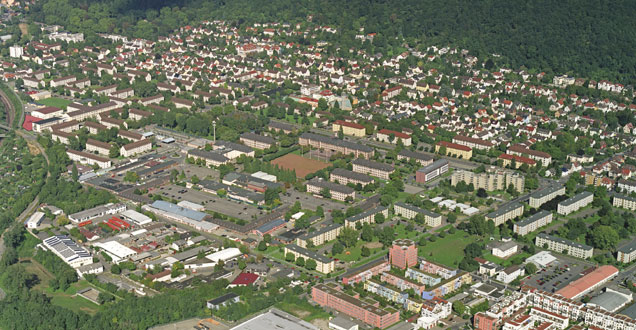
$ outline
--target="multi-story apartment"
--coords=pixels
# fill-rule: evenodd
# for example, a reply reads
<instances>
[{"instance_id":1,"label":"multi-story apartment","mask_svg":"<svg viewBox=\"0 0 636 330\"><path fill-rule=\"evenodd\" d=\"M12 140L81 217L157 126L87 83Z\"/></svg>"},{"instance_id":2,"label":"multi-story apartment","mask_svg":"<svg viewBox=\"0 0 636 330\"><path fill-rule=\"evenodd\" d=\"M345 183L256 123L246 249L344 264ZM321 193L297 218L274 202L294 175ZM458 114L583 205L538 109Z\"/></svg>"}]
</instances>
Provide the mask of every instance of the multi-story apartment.
<instances>
[{"instance_id":1,"label":"multi-story apartment","mask_svg":"<svg viewBox=\"0 0 636 330\"><path fill-rule=\"evenodd\" d=\"M475 329L484 330L495 330L499 329L499 325L501 322L501 320L489 315L484 312L479 312L474 315L473 321L473 325Z\"/></svg>"},{"instance_id":2,"label":"multi-story apartment","mask_svg":"<svg viewBox=\"0 0 636 330\"><path fill-rule=\"evenodd\" d=\"M627 209L632 210L636 210L636 198L624 195L616 194L613 197L613 206Z\"/></svg>"},{"instance_id":3,"label":"multi-story apartment","mask_svg":"<svg viewBox=\"0 0 636 330\"><path fill-rule=\"evenodd\" d=\"M337 120L332 123L332 132L338 132L342 130L343 134L346 135L360 137L364 137L366 134L366 130L364 126L356 123L347 122L342 120Z\"/></svg>"},{"instance_id":4,"label":"multi-story apartment","mask_svg":"<svg viewBox=\"0 0 636 330\"><path fill-rule=\"evenodd\" d=\"M364 289L369 292L373 293L382 297L388 301L398 304L404 305L409 297L407 293L403 292L398 288L390 284L383 283L372 278L364 282Z\"/></svg>"},{"instance_id":5,"label":"multi-story apartment","mask_svg":"<svg viewBox=\"0 0 636 330\"><path fill-rule=\"evenodd\" d=\"M146 139L124 145L120 149L120 155L124 157L129 157L149 151L152 149L152 141L149 139Z\"/></svg>"},{"instance_id":6,"label":"multi-story apartment","mask_svg":"<svg viewBox=\"0 0 636 330\"><path fill-rule=\"evenodd\" d=\"M307 145L319 149L325 149L337 153L341 153L345 155L353 154L356 157L360 157L369 159L373 154L373 149L370 147L351 142L333 138L311 133L304 133L299 136L298 145L305 146Z\"/></svg>"},{"instance_id":7,"label":"multi-story apartment","mask_svg":"<svg viewBox=\"0 0 636 330\"><path fill-rule=\"evenodd\" d=\"M353 201L355 198L355 190L347 186L342 185L327 181L326 181L321 178L315 178L307 182L306 186L307 188L307 192L317 195L319 195L325 190L329 191L331 198L341 201L345 201L349 197Z\"/></svg>"},{"instance_id":8,"label":"multi-story apartment","mask_svg":"<svg viewBox=\"0 0 636 330\"><path fill-rule=\"evenodd\" d=\"M461 135L456 135L452 140L453 143L480 150L487 150L493 147L493 143L489 141L476 138L469 137Z\"/></svg>"},{"instance_id":9,"label":"multi-story apartment","mask_svg":"<svg viewBox=\"0 0 636 330\"><path fill-rule=\"evenodd\" d=\"M584 191L566 200L561 202L558 204L557 213L563 215L567 215L571 213L575 212L584 207L592 203L594 197L593 193L588 191Z\"/></svg>"},{"instance_id":10,"label":"multi-story apartment","mask_svg":"<svg viewBox=\"0 0 636 330\"><path fill-rule=\"evenodd\" d=\"M521 193L524 189L525 178L521 175L517 173L508 171L503 171L499 170L490 172L478 173L462 170L457 170L451 176L451 185L456 186L459 182L463 182L468 185L473 184L474 188L477 189L482 188L488 191L505 190L511 185L513 186L515 190Z\"/></svg>"},{"instance_id":11,"label":"multi-story apartment","mask_svg":"<svg viewBox=\"0 0 636 330\"><path fill-rule=\"evenodd\" d=\"M546 233L539 233L536 238L535 242L536 246L558 252L559 253L564 253L578 258L587 259L593 257L593 247L582 244L558 237L545 234Z\"/></svg>"},{"instance_id":12,"label":"multi-story apartment","mask_svg":"<svg viewBox=\"0 0 636 330\"><path fill-rule=\"evenodd\" d=\"M435 146L435 151L439 153L442 148L446 149L445 155L449 155L464 159L470 159L472 156L472 148L462 145L445 141L438 141Z\"/></svg>"},{"instance_id":13,"label":"multi-story apartment","mask_svg":"<svg viewBox=\"0 0 636 330\"><path fill-rule=\"evenodd\" d=\"M393 266L403 269L417 265L417 257L418 249L414 241L407 239L398 239L393 242L392 246L389 251L389 260Z\"/></svg>"},{"instance_id":14,"label":"multi-story apartment","mask_svg":"<svg viewBox=\"0 0 636 330\"><path fill-rule=\"evenodd\" d=\"M351 183L355 185L359 184L363 187L374 182L373 178L365 174L355 172L341 168L335 168L330 174L330 181L335 182L337 181L340 184L347 185Z\"/></svg>"},{"instance_id":15,"label":"multi-story apartment","mask_svg":"<svg viewBox=\"0 0 636 330\"><path fill-rule=\"evenodd\" d=\"M401 141L404 146L410 146L412 142L411 136L407 134L400 132L395 131L386 129L381 129L376 133L376 137L378 140L383 142L397 144L397 141Z\"/></svg>"},{"instance_id":16,"label":"multi-story apartment","mask_svg":"<svg viewBox=\"0 0 636 330\"><path fill-rule=\"evenodd\" d=\"M416 268L408 268L405 273L405 277L412 280L416 281L417 283L421 283L428 287L431 287L441 283L442 280L443 279L435 274L430 274Z\"/></svg>"},{"instance_id":17,"label":"multi-story apartment","mask_svg":"<svg viewBox=\"0 0 636 330\"><path fill-rule=\"evenodd\" d=\"M329 225L312 232L303 235L297 238L296 243L299 247L306 248L308 243L310 240L314 246L322 245L326 242L336 239L344 225L334 223Z\"/></svg>"},{"instance_id":18,"label":"multi-story apartment","mask_svg":"<svg viewBox=\"0 0 636 330\"><path fill-rule=\"evenodd\" d=\"M426 183L443 174L448 172L449 166L449 161L445 159L441 159L436 161L431 164L420 169L416 173L416 182L421 183Z\"/></svg>"},{"instance_id":19,"label":"multi-story apartment","mask_svg":"<svg viewBox=\"0 0 636 330\"><path fill-rule=\"evenodd\" d=\"M550 165L552 159L551 155L545 152L529 149L525 147L518 145L514 145L508 148L507 153L508 154L526 157L536 161L541 162L544 167Z\"/></svg>"},{"instance_id":20,"label":"multi-story apartment","mask_svg":"<svg viewBox=\"0 0 636 330\"><path fill-rule=\"evenodd\" d=\"M541 210L535 214L525 219L519 221L514 224L513 232L521 236L524 236L552 222L553 218L552 212Z\"/></svg>"},{"instance_id":21,"label":"multi-story apartment","mask_svg":"<svg viewBox=\"0 0 636 330\"><path fill-rule=\"evenodd\" d=\"M271 137L261 135L249 132L241 134L240 141L247 146L252 148L259 149L267 149L276 144L276 141Z\"/></svg>"},{"instance_id":22,"label":"multi-story apartment","mask_svg":"<svg viewBox=\"0 0 636 330\"><path fill-rule=\"evenodd\" d=\"M569 325L569 318L556 313L554 313L538 307L532 307L530 311L530 315L534 320L536 322L548 322L553 324L553 328L560 329L566 329Z\"/></svg>"},{"instance_id":23,"label":"multi-story apartment","mask_svg":"<svg viewBox=\"0 0 636 330\"><path fill-rule=\"evenodd\" d=\"M329 258L319 254L315 252L301 247L295 244L290 244L284 247L285 256L288 253L292 253L297 260L300 256L306 260L311 259L315 261L317 265L316 271L326 274L333 272L335 269L335 261Z\"/></svg>"},{"instance_id":24,"label":"multi-story apartment","mask_svg":"<svg viewBox=\"0 0 636 330\"><path fill-rule=\"evenodd\" d=\"M388 208L384 206L378 206L353 216L349 217L345 219L345 227L350 228L356 228L357 224L363 225L366 223L370 224L375 223L375 218L377 214L381 213L385 218L388 217Z\"/></svg>"},{"instance_id":25,"label":"multi-story apartment","mask_svg":"<svg viewBox=\"0 0 636 330\"><path fill-rule=\"evenodd\" d=\"M406 149L402 149L398 154L397 159L400 160L405 160L409 161L413 159L422 166L427 166L433 163L433 157L429 156L425 154L416 152Z\"/></svg>"},{"instance_id":26,"label":"multi-story apartment","mask_svg":"<svg viewBox=\"0 0 636 330\"><path fill-rule=\"evenodd\" d=\"M516 169L520 168L520 167L525 164L529 166L527 167L532 167L536 166L536 161L527 157L520 156L516 155L506 154L502 154L497 158L502 161L502 166L505 167L512 167ZM514 166L511 165L514 163Z\"/></svg>"},{"instance_id":27,"label":"multi-story apartment","mask_svg":"<svg viewBox=\"0 0 636 330\"><path fill-rule=\"evenodd\" d=\"M389 180L390 174L394 172L395 169L393 165L382 163L377 162L359 158L352 161L353 171L354 172L365 174L377 177L385 180Z\"/></svg>"},{"instance_id":28,"label":"multi-story apartment","mask_svg":"<svg viewBox=\"0 0 636 330\"><path fill-rule=\"evenodd\" d=\"M486 220L492 220L496 227L510 220L523 215L524 210L524 206L522 204L515 202L510 202L500 206L497 210L487 214L485 217Z\"/></svg>"},{"instance_id":29,"label":"multi-story apartment","mask_svg":"<svg viewBox=\"0 0 636 330\"><path fill-rule=\"evenodd\" d=\"M419 214L423 214L426 225L432 227L437 227L441 225L442 221L442 216L434 212L420 208L407 204L400 202L394 203L394 212L398 215L408 219L413 219Z\"/></svg>"},{"instance_id":30,"label":"multi-story apartment","mask_svg":"<svg viewBox=\"0 0 636 330\"><path fill-rule=\"evenodd\" d=\"M421 271L427 272L425 273L433 274L447 280L457 275L458 271L457 270L453 270L439 264L426 260L421 260L419 267Z\"/></svg>"},{"instance_id":31,"label":"multi-story apartment","mask_svg":"<svg viewBox=\"0 0 636 330\"><path fill-rule=\"evenodd\" d=\"M392 308L380 308L379 303L371 299L360 300L357 296L351 296L340 291L340 288L334 283L327 284L319 284L312 287L312 300L321 306L332 308L340 312L360 320L372 326L383 329L399 321L399 311Z\"/></svg>"},{"instance_id":32,"label":"multi-story apartment","mask_svg":"<svg viewBox=\"0 0 636 330\"><path fill-rule=\"evenodd\" d=\"M67 148L66 152L69 157L72 161L76 161L82 164L95 165L99 166L101 168L109 168L112 164L110 160L106 158L95 155L90 153L68 149Z\"/></svg>"},{"instance_id":33,"label":"multi-story apartment","mask_svg":"<svg viewBox=\"0 0 636 330\"><path fill-rule=\"evenodd\" d=\"M617 261L624 263L629 263L635 260L636 260L636 240L634 240L629 243L617 249Z\"/></svg>"},{"instance_id":34,"label":"multi-story apartment","mask_svg":"<svg viewBox=\"0 0 636 330\"><path fill-rule=\"evenodd\" d=\"M394 286L403 291L410 289L413 289L419 296L426 289L426 285L412 281L407 278L393 273L386 272L381 274L381 281L388 283Z\"/></svg>"},{"instance_id":35,"label":"multi-story apartment","mask_svg":"<svg viewBox=\"0 0 636 330\"><path fill-rule=\"evenodd\" d=\"M219 152L202 150L198 149L189 149L188 152L188 158L192 158L195 162L200 160L205 162L205 166L218 166L229 163L230 159L224 156Z\"/></svg>"},{"instance_id":36,"label":"multi-story apartment","mask_svg":"<svg viewBox=\"0 0 636 330\"><path fill-rule=\"evenodd\" d=\"M109 155L110 150L113 146L108 143L103 142L88 138L86 142L86 150L90 152L96 152L101 155L108 157Z\"/></svg>"},{"instance_id":37,"label":"multi-story apartment","mask_svg":"<svg viewBox=\"0 0 636 330\"><path fill-rule=\"evenodd\" d=\"M529 202L530 207L538 208L545 203L553 199L558 196L565 195L565 187L558 185L552 185L543 189L537 190L530 195Z\"/></svg>"},{"instance_id":38,"label":"multi-story apartment","mask_svg":"<svg viewBox=\"0 0 636 330\"><path fill-rule=\"evenodd\" d=\"M358 268L353 269L342 275L342 283L345 285L353 285L357 283L363 282L369 279L373 276L378 275L382 273L390 271L391 269L390 263L383 257L372 262L366 264Z\"/></svg>"},{"instance_id":39,"label":"multi-story apartment","mask_svg":"<svg viewBox=\"0 0 636 330\"><path fill-rule=\"evenodd\" d=\"M464 272L460 272L455 276L449 279L443 281L435 286L429 287L422 293L422 298L428 300L432 299L436 297L443 297L451 293L461 289L463 285L467 285L472 283L472 277L470 273Z\"/></svg>"},{"instance_id":40,"label":"multi-story apartment","mask_svg":"<svg viewBox=\"0 0 636 330\"><path fill-rule=\"evenodd\" d=\"M620 180L619 180L617 185L618 191L622 192L626 194L630 194L634 192L636 192L636 182L622 179Z\"/></svg>"}]
</instances>

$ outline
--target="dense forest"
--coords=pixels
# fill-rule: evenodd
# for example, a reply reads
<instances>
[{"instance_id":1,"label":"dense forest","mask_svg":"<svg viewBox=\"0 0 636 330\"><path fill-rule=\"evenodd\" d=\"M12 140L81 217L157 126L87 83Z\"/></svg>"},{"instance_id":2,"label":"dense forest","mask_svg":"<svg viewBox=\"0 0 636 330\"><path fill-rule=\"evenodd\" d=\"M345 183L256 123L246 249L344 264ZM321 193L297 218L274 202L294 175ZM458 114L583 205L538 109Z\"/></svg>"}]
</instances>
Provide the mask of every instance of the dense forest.
<instances>
[{"instance_id":1,"label":"dense forest","mask_svg":"<svg viewBox=\"0 0 636 330\"><path fill-rule=\"evenodd\" d=\"M565 1L547 0L528 1L412 0L381 1L373 0L309 0L303 1L281 0L176 0L48 0L37 2L31 9L31 19L52 24L61 24L73 31L121 33L136 37L151 38L168 33L179 27L207 19L228 19L239 25L255 22L304 22L311 15L314 23L338 28L337 40L345 46L354 46L361 43L354 38L362 26L366 33L379 33L373 44L373 50L389 54L401 42L394 36L402 36L412 46L424 44L448 44L469 49L476 56L500 55L499 62L517 67L571 74L594 79L607 79L632 85L636 79L636 59L633 55L636 42L636 21L632 15L636 10L636 2L628 0Z\"/></svg>"}]
</instances>

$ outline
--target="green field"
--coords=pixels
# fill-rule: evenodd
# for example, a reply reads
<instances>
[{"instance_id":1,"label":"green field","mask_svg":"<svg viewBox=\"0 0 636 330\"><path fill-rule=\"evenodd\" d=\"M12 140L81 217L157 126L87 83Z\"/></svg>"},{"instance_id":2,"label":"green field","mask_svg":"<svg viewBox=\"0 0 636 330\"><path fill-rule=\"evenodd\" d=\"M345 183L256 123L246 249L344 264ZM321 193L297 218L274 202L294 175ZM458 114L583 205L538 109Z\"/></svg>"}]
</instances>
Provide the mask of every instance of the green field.
<instances>
[{"instance_id":1,"label":"green field","mask_svg":"<svg viewBox=\"0 0 636 330\"><path fill-rule=\"evenodd\" d=\"M39 100L38 103L48 106L57 107L57 108L66 109L67 106L72 102L68 100L54 97L50 97L52 98L42 99L44 100Z\"/></svg>"},{"instance_id":2,"label":"green field","mask_svg":"<svg viewBox=\"0 0 636 330\"><path fill-rule=\"evenodd\" d=\"M522 252L520 253L512 256L507 259L502 259L493 255L489 253L485 254L483 258L487 260L497 264L504 267L508 267L514 264L519 264L523 263L524 260L531 256L532 255L526 252Z\"/></svg>"},{"instance_id":3,"label":"green field","mask_svg":"<svg viewBox=\"0 0 636 330\"><path fill-rule=\"evenodd\" d=\"M459 263L463 258L464 254L463 251L466 246L471 243L477 241L478 237L476 236L472 236L462 231L457 231L453 234L447 234L447 236L443 238L439 238L434 242L429 242L424 246L420 246L418 254L428 260L442 264L451 267L457 267Z\"/></svg>"}]
</instances>

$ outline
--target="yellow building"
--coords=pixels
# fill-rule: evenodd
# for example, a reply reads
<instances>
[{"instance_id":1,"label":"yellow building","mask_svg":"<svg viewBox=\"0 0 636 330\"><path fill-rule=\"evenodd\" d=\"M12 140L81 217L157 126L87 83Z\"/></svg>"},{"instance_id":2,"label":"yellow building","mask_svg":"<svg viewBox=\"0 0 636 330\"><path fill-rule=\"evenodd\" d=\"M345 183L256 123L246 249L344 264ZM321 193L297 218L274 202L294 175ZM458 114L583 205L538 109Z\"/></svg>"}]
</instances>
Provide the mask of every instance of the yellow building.
<instances>
[{"instance_id":1,"label":"yellow building","mask_svg":"<svg viewBox=\"0 0 636 330\"><path fill-rule=\"evenodd\" d=\"M366 134L366 130L364 126L356 123L352 123L340 120L336 120L332 125L332 132L339 132L341 129L344 135L360 137L364 137Z\"/></svg>"},{"instance_id":2,"label":"yellow building","mask_svg":"<svg viewBox=\"0 0 636 330\"><path fill-rule=\"evenodd\" d=\"M454 143L449 142L445 141L441 141L436 144L435 149L438 154L441 148L445 148L446 150L445 155L448 155L464 159L470 159L472 156L472 148Z\"/></svg>"}]
</instances>

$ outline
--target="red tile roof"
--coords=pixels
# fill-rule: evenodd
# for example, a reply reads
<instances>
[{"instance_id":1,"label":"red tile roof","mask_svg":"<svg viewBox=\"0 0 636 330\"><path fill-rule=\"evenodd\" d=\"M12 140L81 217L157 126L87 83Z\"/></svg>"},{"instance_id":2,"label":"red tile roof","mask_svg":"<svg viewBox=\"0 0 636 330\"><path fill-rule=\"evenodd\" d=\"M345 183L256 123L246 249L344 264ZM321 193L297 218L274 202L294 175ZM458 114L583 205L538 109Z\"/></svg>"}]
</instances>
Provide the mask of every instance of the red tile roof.
<instances>
[{"instance_id":1,"label":"red tile roof","mask_svg":"<svg viewBox=\"0 0 636 330\"><path fill-rule=\"evenodd\" d=\"M234 280L231 284L234 285L248 285L252 284L257 280L259 276L257 274L249 273L240 273Z\"/></svg>"},{"instance_id":2,"label":"red tile roof","mask_svg":"<svg viewBox=\"0 0 636 330\"><path fill-rule=\"evenodd\" d=\"M394 134L396 138L407 139L412 138L407 134L391 130L386 129L382 129L377 133L387 135Z\"/></svg>"},{"instance_id":3,"label":"red tile roof","mask_svg":"<svg viewBox=\"0 0 636 330\"><path fill-rule=\"evenodd\" d=\"M572 299L577 296L583 292L614 275L618 273L618 269L613 266L605 265L598 268L586 275L569 284L565 287L555 293L567 298Z\"/></svg>"},{"instance_id":4,"label":"red tile roof","mask_svg":"<svg viewBox=\"0 0 636 330\"><path fill-rule=\"evenodd\" d=\"M445 141L439 141L439 142L435 144L438 145L441 147L451 148L452 149L465 151L469 151L473 150L469 147Z\"/></svg>"}]
</instances>

